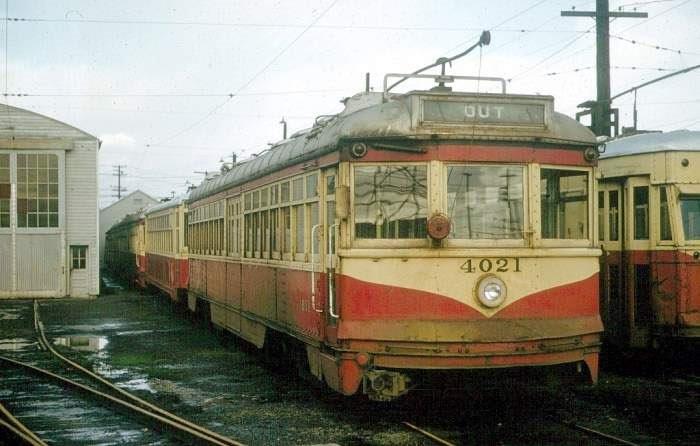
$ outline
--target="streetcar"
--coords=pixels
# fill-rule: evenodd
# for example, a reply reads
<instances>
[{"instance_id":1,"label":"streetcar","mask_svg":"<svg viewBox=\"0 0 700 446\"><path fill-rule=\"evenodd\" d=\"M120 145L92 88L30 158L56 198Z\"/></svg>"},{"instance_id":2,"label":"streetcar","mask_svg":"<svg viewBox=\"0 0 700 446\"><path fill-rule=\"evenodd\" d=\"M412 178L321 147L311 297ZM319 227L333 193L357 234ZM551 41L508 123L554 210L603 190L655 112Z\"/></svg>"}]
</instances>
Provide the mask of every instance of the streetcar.
<instances>
[{"instance_id":1,"label":"streetcar","mask_svg":"<svg viewBox=\"0 0 700 446\"><path fill-rule=\"evenodd\" d=\"M297 133L191 191L187 199L187 240L189 264L188 307L208 313L212 322L261 348L274 347L296 358L301 368L342 395L365 394L372 400L389 401L406 393L432 373L467 373L472 370L569 367L596 382L602 327L599 311L599 278L594 171L600 147L588 128L555 110L552 96L508 94L502 79L463 76L392 74L385 76L383 92L366 91L346 99L342 113L317 118L312 128ZM439 84L431 89L392 94L387 82L395 78ZM456 92L447 83L495 83L496 92Z\"/></svg>"},{"instance_id":2,"label":"streetcar","mask_svg":"<svg viewBox=\"0 0 700 446\"><path fill-rule=\"evenodd\" d=\"M188 282L188 255L185 240L186 215L185 196L180 196L150 207L145 211L143 236L144 240L144 285L157 288L176 302L184 301L187 292Z\"/></svg>"},{"instance_id":3,"label":"streetcar","mask_svg":"<svg viewBox=\"0 0 700 446\"><path fill-rule=\"evenodd\" d=\"M700 131L679 130L666 133L646 133L620 138L607 143L599 162L598 179L598 231L604 252L601 263L601 312L606 328L606 339L612 347L626 349L656 349L676 343L692 344L700 338L700 168Z\"/></svg>"},{"instance_id":4,"label":"streetcar","mask_svg":"<svg viewBox=\"0 0 700 446\"><path fill-rule=\"evenodd\" d=\"M106 232L105 247L105 267L112 273L115 278L125 282L128 286L141 288L145 287L145 240L144 219L142 215L136 214L130 214L114 225Z\"/></svg>"}]
</instances>

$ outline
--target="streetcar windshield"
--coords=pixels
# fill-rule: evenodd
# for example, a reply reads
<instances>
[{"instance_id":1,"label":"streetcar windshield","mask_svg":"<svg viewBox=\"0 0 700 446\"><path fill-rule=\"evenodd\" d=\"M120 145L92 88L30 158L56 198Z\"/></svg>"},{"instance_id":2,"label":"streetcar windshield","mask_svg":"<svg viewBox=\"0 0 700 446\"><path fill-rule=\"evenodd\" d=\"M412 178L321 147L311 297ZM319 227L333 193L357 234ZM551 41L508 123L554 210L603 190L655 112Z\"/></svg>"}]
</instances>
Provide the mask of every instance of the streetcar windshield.
<instances>
[{"instance_id":1,"label":"streetcar windshield","mask_svg":"<svg viewBox=\"0 0 700 446\"><path fill-rule=\"evenodd\" d=\"M700 240L700 196L680 196L680 203L683 225L684 232L686 240Z\"/></svg>"},{"instance_id":2,"label":"streetcar windshield","mask_svg":"<svg viewBox=\"0 0 700 446\"><path fill-rule=\"evenodd\" d=\"M357 239L422 239L427 237L427 165L383 165L381 166L356 166L354 170L354 201L355 235Z\"/></svg>"},{"instance_id":3,"label":"streetcar windshield","mask_svg":"<svg viewBox=\"0 0 700 446\"><path fill-rule=\"evenodd\" d=\"M448 166L447 171L447 195L448 215L452 223L449 237L457 239L522 239L524 214L523 205L523 182L524 168L520 166Z\"/></svg>"},{"instance_id":4,"label":"streetcar windshield","mask_svg":"<svg viewBox=\"0 0 700 446\"><path fill-rule=\"evenodd\" d=\"M542 237L546 239L588 239L588 173L584 171L549 169L542 169L540 181L541 193L541 225Z\"/></svg>"}]
</instances>

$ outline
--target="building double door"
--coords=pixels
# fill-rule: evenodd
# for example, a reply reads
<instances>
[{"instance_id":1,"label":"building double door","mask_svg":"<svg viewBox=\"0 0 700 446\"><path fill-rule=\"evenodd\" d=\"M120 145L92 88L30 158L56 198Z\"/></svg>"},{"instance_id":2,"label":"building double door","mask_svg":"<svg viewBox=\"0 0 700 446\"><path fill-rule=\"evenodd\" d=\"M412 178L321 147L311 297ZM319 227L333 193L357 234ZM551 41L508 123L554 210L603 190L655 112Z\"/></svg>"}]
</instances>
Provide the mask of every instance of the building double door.
<instances>
[{"instance_id":1,"label":"building double door","mask_svg":"<svg viewBox=\"0 0 700 446\"><path fill-rule=\"evenodd\" d=\"M0 151L0 298L37 297L57 297L66 295L66 266L65 238L61 228L59 179L63 173L61 152Z\"/></svg>"}]
</instances>

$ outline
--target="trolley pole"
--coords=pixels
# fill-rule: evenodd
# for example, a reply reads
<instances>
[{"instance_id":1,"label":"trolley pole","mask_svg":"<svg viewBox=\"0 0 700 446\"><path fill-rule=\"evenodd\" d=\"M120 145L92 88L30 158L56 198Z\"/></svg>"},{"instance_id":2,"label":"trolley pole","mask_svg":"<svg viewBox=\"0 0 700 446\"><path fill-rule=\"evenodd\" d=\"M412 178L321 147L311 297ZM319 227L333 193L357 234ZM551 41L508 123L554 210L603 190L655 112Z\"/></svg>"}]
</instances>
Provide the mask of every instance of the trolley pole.
<instances>
[{"instance_id":1,"label":"trolley pole","mask_svg":"<svg viewBox=\"0 0 700 446\"><path fill-rule=\"evenodd\" d=\"M611 120L610 81L609 25L609 18L648 18L648 12L633 12L609 11L609 0L596 0L596 11L561 11L561 17L591 17L596 19L596 58L597 80L597 101L587 103L591 105L591 128L597 136L610 136Z\"/></svg>"}]
</instances>

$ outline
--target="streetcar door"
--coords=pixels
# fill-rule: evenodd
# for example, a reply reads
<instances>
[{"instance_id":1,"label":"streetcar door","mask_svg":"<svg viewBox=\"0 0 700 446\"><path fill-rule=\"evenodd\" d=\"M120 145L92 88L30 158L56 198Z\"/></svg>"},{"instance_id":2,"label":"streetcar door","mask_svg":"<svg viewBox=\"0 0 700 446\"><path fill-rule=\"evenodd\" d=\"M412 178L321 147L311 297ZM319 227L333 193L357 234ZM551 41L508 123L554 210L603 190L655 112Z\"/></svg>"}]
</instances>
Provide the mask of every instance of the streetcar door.
<instances>
[{"instance_id":1,"label":"streetcar door","mask_svg":"<svg viewBox=\"0 0 700 446\"><path fill-rule=\"evenodd\" d=\"M621 184L614 182L608 182L599 184L598 201L598 235L603 253L601 257L600 274L600 310L608 342L615 344L622 344L627 342L627 331L626 302L624 290L624 264L623 260L624 238L623 230L624 226L623 199L623 189Z\"/></svg>"},{"instance_id":2,"label":"streetcar door","mask_svg":"<svg viewBox=\"0 0 700 446\"><path fill-rule=\"evenodd\" d=\"M628 217L626 223L626 235L624 241L625 245L623 249L625 253L623 261L625 265L625 289L627 305L627 321L629 329L629 347L643 348L648 346L653 318L652 301L651 240L650 222L654 213L651 205L651 190L648 177L629 177L625 185L625 213Z\"/></svg>"}]
</instances>

